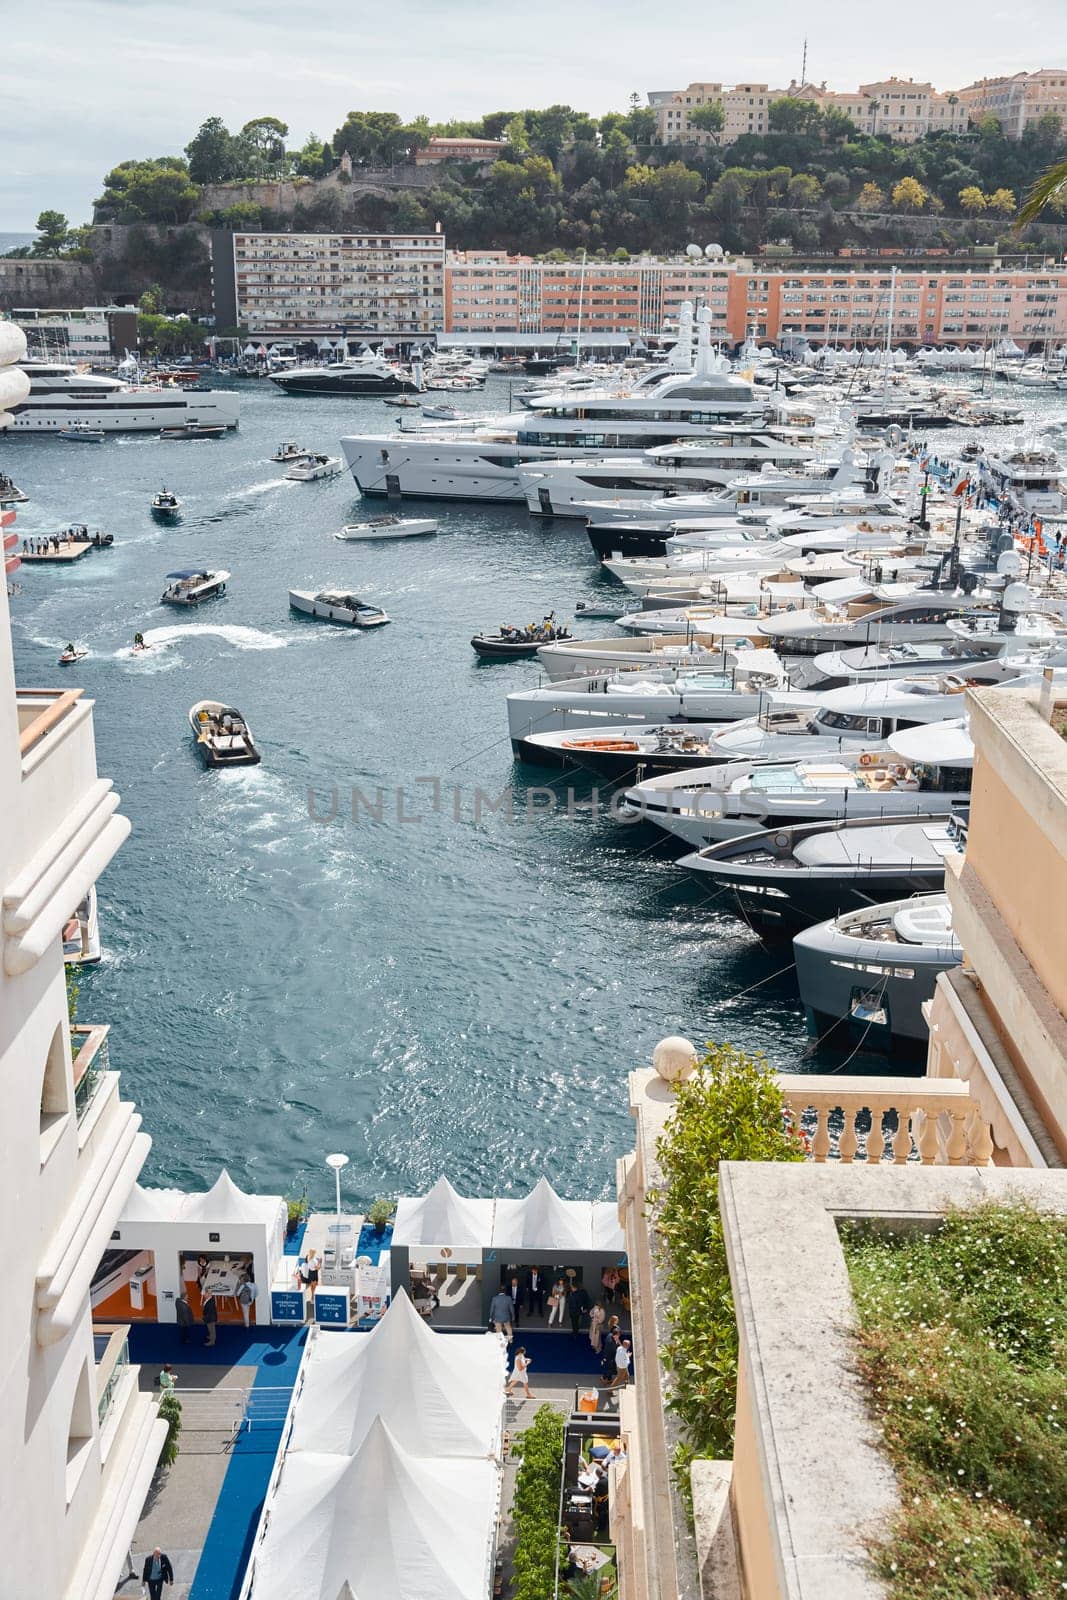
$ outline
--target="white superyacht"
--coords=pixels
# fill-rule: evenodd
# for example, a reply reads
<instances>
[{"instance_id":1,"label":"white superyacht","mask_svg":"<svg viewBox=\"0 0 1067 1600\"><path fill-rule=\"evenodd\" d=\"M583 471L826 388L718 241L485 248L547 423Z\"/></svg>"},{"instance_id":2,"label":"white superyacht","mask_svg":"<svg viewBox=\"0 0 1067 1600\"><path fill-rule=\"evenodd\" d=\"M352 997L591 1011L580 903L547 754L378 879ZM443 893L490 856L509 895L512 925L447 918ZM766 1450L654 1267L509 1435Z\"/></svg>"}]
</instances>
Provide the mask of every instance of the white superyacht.
<instances>
[{"instance_id":1,"label":"white superyacht","mask_svg":"<svg viewBox=\"0 0 1067 1600\"><path fill-rule=\"evenodd\" d=\"M127 384L116 378L82 372L71 363L29 361L20 366L30 381L30 392L26 399L10 407L9 432L58 433L62 430L93 429L105 432L148 431L187 425L237 428L239 420L239 397L228 392L191 390L168 385Z\"/></svg>"}]
</instances>

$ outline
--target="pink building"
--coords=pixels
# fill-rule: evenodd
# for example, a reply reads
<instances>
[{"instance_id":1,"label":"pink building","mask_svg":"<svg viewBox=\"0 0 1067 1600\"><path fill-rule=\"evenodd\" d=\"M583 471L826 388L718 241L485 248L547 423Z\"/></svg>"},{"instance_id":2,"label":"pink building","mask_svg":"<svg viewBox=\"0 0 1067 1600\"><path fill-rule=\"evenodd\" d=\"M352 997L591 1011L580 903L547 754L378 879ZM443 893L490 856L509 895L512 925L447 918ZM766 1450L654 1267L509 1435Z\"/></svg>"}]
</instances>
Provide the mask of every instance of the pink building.
<instances>
[{"instance_id":1,"label":"pink building","mask_svg":"<svg viewBox=\"0 0 1067 1600\"><path fill-rule=\"evenodd\" d=\"M504 141L465 137L432 137L426 147L418 150L415 156L415 164L421 166L436 164L446 161L489 162L498 160L506 146Z\"/></svg>"}]
</instances>

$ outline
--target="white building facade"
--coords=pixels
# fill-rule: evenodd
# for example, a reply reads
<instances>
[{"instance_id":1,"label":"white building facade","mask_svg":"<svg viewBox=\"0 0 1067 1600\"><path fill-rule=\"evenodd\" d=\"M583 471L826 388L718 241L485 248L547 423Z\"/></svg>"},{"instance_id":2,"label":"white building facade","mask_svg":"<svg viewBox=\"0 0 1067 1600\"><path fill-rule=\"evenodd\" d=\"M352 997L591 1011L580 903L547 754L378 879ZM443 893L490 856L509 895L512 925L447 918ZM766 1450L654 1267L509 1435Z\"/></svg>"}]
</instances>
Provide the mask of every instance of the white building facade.
<instances>
[{"instance_id":1,"label":"white building facade","mask_svg":"<svg viewBox=\"0 0 1067 1600\"><path fill-rule=\"evenodd\" d=\"M63 927L130 831L110 782L97 776L92 703L77 689L16 690L6 588L0 604L0 1072L7 1125L0 1197L11 1240L0 1329L0 1457L5 1463L4 1493L0 1498L1 1593L64 1600L111 1600L167 1432L151 1396L139 1394L137 1369L128 1363L123 1328L93 1332L90 1309L90 1281L151 1145L133 1105L120 1099L118 1074L108 1069L105 1028L75 1033L73 1054L62 945ZM0 362L9 366L26 348L20 331L8 323L0 329ZM0 372L0 399L11 404L13 374Z\"/></svg>"}]
</instances>

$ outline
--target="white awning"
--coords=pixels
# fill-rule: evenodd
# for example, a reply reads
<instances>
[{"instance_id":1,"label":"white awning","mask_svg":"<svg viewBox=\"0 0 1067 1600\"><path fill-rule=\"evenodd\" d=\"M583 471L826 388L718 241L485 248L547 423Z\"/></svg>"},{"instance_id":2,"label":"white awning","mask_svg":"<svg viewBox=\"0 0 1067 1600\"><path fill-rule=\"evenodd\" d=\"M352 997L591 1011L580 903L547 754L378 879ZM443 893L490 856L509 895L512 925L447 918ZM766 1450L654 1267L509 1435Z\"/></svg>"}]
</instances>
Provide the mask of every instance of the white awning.
<instances>
[{"instance_id":1,"label":"white awning","mask_svg":"<svg viewBox=\"0 0 1067 1600\"><path fill-rule=\"evenodd\" d=\"M496 1248L537 1249L570 1249L589 1251L592 1247L591 1203L563 1200L554 1190L546 1178L542 1177L529 1195L519 1199L497 1199L492 1243Z\"/></svg>"},{"instance_id":2,"label":"white awning","mask_svg":"<svg viewBox=\"0 0 1067 1600\"><path fill-rule=\"evenodd\" d=\"M446 1177L442 1176L428 1193L421 1197L401 1197L398 1203L392 1238L392 1245L439 1250L443 1246L449 1247L457 1260L480 1259L480 1252L490 1244L493 1228L494 1202L490 1199L469 1199L459 1195Z\"/></svg>"}]
</instances>

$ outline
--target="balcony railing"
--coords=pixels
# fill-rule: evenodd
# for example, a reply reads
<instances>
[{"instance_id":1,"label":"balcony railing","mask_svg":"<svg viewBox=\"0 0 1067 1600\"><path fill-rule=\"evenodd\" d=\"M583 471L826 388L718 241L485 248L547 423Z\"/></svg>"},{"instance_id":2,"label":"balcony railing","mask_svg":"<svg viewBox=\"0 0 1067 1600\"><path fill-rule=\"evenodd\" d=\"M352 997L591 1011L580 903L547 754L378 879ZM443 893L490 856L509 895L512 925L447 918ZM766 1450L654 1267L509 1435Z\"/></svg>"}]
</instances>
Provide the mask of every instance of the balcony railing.
<instances>
[{"instance_id":1,"label":"balcony railing","mask_svg":"<svg viewBox=\"0 0 1067 1600\"><path fill-rule=\"evenodd\" d=\"M102 1428L113 1403L117 1389L130 1364L128 1344L129 1325L99 1325L94 1328L94 1341L96 1345L96 1386L98 1422Z\"/></svg>"},{"instance_id":2,"label":"balcony railing","mask_svg":"<svg viewBox=\"0 0 1067 1600\"><path fill-rule=\"evenodd\" d=\"M73 1025L71 1029L75 1110L78 1122L81 1122L92 1101L103 1075L110 1070L108 1039L109 1025Z\"/></svg>"},{"instance_id":3,"label":"balcony railing","mask_svg":"<svg viewBox=\"0 0 1067 1600\"><path fill-rule=\"evenodd\" d=\"M70 713L83 693L81 688L67 691L51 689L20 689L16 690L20 748L20 754L25 755Z\"/></svg>"},{"instance_id":4,"label":"balcony railing","mask_svg":"<svg viewBox=\"0 0 1067 1600\"><path fill-rule=\"evenodd\" d=\"M819 1164L833 1159L849 1164L855 1161L989 1166L994 1151L990 1127L966 1083L956 1079L848 1077L783 1073L779 1077L793 1125L803 1140L810 1158Z\"/></svg>"}]
</instances>

